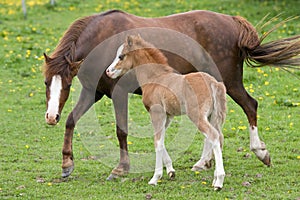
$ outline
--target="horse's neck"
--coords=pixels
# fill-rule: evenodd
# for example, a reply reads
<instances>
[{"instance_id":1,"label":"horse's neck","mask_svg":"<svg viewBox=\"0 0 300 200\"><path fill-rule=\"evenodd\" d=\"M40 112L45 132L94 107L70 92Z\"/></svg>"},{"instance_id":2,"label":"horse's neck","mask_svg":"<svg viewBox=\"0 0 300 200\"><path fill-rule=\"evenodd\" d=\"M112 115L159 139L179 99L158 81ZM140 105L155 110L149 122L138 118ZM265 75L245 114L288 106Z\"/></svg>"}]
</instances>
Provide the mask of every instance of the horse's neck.
<instances>
[{"instance_id":1,"label":"horse's neck","mask_svg":"<svg viewBox=\"0 0 300 200\"><path fill-rule=\"evenodd\" d=\"M173 73L173 69L168 66L162 64L152 63L147 63L149 64L144 64L140 65L137 67L135 69L136 76L140 86L143 87L143 85L151 83L156 82L156 83L161 81L162 76L165 76Z\"/></svg>"}]
</instances>

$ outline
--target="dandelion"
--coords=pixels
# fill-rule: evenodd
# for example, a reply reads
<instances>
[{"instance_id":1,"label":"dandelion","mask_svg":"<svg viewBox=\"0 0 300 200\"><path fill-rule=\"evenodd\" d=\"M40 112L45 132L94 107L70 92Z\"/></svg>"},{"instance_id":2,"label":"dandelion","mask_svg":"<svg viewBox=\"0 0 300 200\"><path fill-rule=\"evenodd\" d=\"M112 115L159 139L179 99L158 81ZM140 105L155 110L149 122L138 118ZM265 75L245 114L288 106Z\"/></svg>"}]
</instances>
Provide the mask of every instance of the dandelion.
<instances>
[{"instance_id":1,"label":"dandelion","mask_svg":"<svg viewBox=\"0 0 300 200\"><path fill-rule=\"evenodd\" d=\"M183 186L180 186L181 189L185 189L187 187Z\"/></svg>"},{"instance_id":2,"label":"dandelion","mask_svg":"<svg viewBox=\"0 0 300 200\"><path fill-rule=\"evenodd\" d=\"M201 184L206 185L207 183L208 182L202 181Z\"/></svg>"},{"instance_id":3,"label":"dandelion","mask_svg":"<svg viewBox=\"0 0 300 200\"><path fill-rule=\"evenodd\" d=\"M197 175L201 173L199 171L195 171L196 176Z\"/></svg>"},{"instance_id":4,"label":"dandelion","mask_svg":"<svg viewBox=\"0 0 300 200\"><path fill-rule=\"evenodd\" d=\"M25 145L25 148L28 149L30 148L29 145Z\"/></svg>"},{"instance_id":5,"label":"dandelion","mask_svg":"<svg viewBox=\"0 0 300 200\"><path fill-rule=\"evenodd\" d=\"M134 144L130 141L129 140L127 144L129 145L131 145Z\"/></svg>"},{"instance_id":6,"label":"dandelion","mask_svg":"<svg viewBox=\"0 0 300 200\"><path fill-rule=\"evenodd\" d=\"M47 183L48 186L52 186L52 183L50 182Z\"/></svg>"},{"instance_id":7,"label":"dandelion","mask_svg":"<svg viewBox=\"0 0 300 200\"><path fill-rule=\"evenodd\" d=\"M236 111L231 109L231 110L228 112L233 113Z\"/></svg>"},{"instance_id":8,"label":"dandelion","mask_svg":"<svg viewBox=\"0 0 300 200\"><path fill-rule=\"evenodd\" d=\"M238 126L238 129L241 130L246 130L247 128L247 126Z\"/></svg>"},{"instance_id":9,"label":"dandelion","mask_svg":"<svg viewBox=\"0 0 300 200\"><path fill-rule=\"evenodd\" d=\"M268 127L266 127L265 130L268 131L271 129Z\"/></svg>"},{"instance_id":10,"label":"dandelion","mask_svg":"<svg viewBox=\"0 0 300 200\"><path fill-rule=\"evenodd\" d=\"M265 86L269 85L269 82L268 81L265 81L264 85L267 85Z\"/></svg>"},{"instance_id":11,"label":"dandelion","mask_svg":"<svg viewBox=\"0 0 300 200\"><path fill-rule=\"evenodd\" d=\"M300 159L300 155L296 157L298 158L296 159Z\"/></svg>"},{"instance_id":12,"label":"dandelion","mask_svg":"<svg viewBox=\"0 0 300 200\"><path fill-rule=\"evenodd\" d=\"M237 129L234 127L232 127L231 130L235 131Z\"/></svg>"},{"instance_id":13,"label":"dandelion","mask_svg":"<svg viewBox=\"0 0 300 200\"><path fill-rule=\"evenodd\" d=\"M29 97L32 97L34 94L31 92L29 95Z\"/></svg>"},{"instance_id":14,"label":"dandelion","mask_svg":"<svg viewBox=\"0 0 300 200\"><path fill-rule=\"evenodd\" d=\"M12 109L9 109L6 111L11 112L12 112Z\"/></svg>"}]
</instances>

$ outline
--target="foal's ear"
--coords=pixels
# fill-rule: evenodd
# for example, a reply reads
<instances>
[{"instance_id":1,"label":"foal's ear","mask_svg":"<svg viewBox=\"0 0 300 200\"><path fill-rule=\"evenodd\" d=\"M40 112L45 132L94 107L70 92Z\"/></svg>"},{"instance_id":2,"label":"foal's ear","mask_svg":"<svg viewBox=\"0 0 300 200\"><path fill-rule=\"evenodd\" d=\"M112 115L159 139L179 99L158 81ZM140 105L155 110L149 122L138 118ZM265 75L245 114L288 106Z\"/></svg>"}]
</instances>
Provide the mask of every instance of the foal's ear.
<instances>
[{"instance_id":1,"label":"foal's ear","mask_svg":"<svg viewBox=\"0 0 300 200\"><path fill-rule=\"evenodd\" d=\"M133 44L133 38L130 34L128 37L127 35L127 43L130 48Z\"/></svg>"},{"instance_id":2,"label":"foal's ear","mask_svg":"<svg viewBox=\"0 0 300 200\"><path fill-rule=\"evenodd\" d=\"M71 71L71 75L72 77L76 76L80 67L80 66L84 60L83 58L82 60L75 62L71 63L70 67Z\"/></svg>"},{"instance_id":3,"label":"foal's ear","mask_svg":"<svg viewBox=\"0 0 300 200\"><path fill-rule=\"evenodd\" d=\"M51 58L50 57L45 54L47 53L43 53L45 60L46 64L47 63L51 61Z\"/></svg>"}]
</instances>

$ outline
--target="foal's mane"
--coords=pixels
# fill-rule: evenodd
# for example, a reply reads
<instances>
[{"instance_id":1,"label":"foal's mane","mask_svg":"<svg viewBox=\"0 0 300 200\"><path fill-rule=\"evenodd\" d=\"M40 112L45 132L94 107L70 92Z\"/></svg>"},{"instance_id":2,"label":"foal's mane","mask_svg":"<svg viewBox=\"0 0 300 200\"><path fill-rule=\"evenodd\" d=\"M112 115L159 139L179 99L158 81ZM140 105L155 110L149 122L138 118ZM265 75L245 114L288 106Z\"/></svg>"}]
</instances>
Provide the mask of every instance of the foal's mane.
<instances>
[{"instance_id":1,"label":"foal's mane","mask_svg":"<svg viewBox=\"0 0 300 200\"><path fill-rule=\"evenodd\" d=\"M70 74L70 70L68 66L69 64L67 60L66 61L65 56L69 57L74 58L75 55L72 55L72 51L71 48L73 44L75 46L78 39L87 26L89 25L91 21L98 17L107 15L114 12L123 12L121 11L116 10L112 10L106 12L81 18L72 23L66 31L63 36L60 40L54 51L50 56L50 60L47 64L44 64L43 69L44 76L45 75L52 76L56 74L59 74L64 77L69 75ZM71 62L75 62L75 60L71 60Z\"/></svg>"},{"instance_id":2,"label":"foal's mane","mask_svg":"<svg viewBox=\"0 0 300 200\"><path fill-rule=\"evenodd\" d=\"M175 70L168 65L168 61L166 57L162 52L162 51L157 48L152 44L148 42L147 42L140 37L138 36L134 36L136 47L133 48L139 49L148 53L149 57L150 57L154 60L156 64L160 64L164 71L168 71L172 72Z\"/></svg>"}]
</instances>

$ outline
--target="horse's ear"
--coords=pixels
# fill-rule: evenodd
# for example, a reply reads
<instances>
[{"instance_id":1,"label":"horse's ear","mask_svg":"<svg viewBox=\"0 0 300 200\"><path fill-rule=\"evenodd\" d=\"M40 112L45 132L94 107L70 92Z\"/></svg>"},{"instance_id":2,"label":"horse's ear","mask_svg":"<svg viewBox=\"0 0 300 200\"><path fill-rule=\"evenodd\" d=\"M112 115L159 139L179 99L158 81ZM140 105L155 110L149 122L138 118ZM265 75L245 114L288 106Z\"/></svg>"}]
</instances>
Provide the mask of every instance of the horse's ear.
<instances>
[{"instance_id":1,"label":"horse's ear","mask_svg":"<svg viewBox=\"0 0 300 200\"><path fill-rule=\"evenodd\" d=\"M48 63L52 60L51 59L50 57L45 54L47 53L43 53L45 60L46 63Z\"/></svg>"},{"instance_id":2,"label":"horse's ear","mask_svg":"<svg viewBox=\"0 0 300 200\"><path fill-rule=\"evenodd\" d=\"M133 38L130 34L127 38L127 43L130 48L133 44Z\"/></svg>"},{"instance_id":3,"label":"horse's ear","mask_svg":"<svg viewBox=\"0 0 300 200\"><path fill-rule=\"evenodd\" d=\"M84 60L83 58L82 60L75 62L74 62L70 65L71 73L72 77L76 76L80 67L80 66Z\"/></svg>"}]
</instances>

